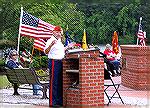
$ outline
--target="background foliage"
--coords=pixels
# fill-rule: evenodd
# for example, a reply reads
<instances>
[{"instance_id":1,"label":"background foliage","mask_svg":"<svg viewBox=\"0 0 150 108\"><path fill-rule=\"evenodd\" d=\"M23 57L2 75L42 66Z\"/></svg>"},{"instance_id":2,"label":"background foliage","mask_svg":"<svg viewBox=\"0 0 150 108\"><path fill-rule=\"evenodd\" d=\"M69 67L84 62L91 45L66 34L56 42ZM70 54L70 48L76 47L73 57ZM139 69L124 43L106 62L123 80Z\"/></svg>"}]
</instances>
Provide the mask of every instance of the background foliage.
<instances>
[{"instance_id":1,"label":"background foliage","mask_svg":"<svg viewBox=\"0 0 150 108\"><path fill-rule=\"evenodd\" d=\"M149 22L150 16L150 6L149 1L141 0L104 0L106 1L100 0L60 0L41 0L43 1L37 0L0 0L0 21L1 25L0 30L0 40L13 40L13 45L17 47L17 40L19 29L20 7L23 6L24 11L26 11L34 16L54 25L59 25L63 28L65 36L65 33L67 25L69 26L69 34L74 41L80 42L82 38L83 34L83 30L86 29L87 37L87 42L91 44L92 43L97 45L102 44L111 43L113 31L117 31L119 35L119 44L136 44L136 42L139 18L143 17L142 23L143 27L143 30L147 32L147 38L148 38L146 43L149 44L150 42L150 20ZM32 50L33 40L25 37L21 37L20 49L28 48L28 50ZM6 44L0 47L8 47Z\"/></svg>"}]
</instances>

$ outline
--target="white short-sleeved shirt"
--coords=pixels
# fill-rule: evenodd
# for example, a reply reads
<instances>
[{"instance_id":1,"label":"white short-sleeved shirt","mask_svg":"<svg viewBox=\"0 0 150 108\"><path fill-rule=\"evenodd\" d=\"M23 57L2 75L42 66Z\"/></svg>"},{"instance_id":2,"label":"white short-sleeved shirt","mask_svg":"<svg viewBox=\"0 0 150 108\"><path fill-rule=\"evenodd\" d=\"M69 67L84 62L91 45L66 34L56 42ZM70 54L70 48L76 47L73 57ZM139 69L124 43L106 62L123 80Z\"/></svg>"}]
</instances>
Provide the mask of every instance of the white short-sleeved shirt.
<instances>
[{"instance_id":1,"label":"white short-sleeved shirt","mask_svg":"<svg viewBox=\"0 0 150 108\"><path fill-rule=\"evenodd\" d=\"M57 40L57 42L52 46L48 54L48 58L51 59L63 59L65 54L64 46L61 41L61 39L58 39L58 41L53 35L51 38L47 40L46 45L44 49L44 53L45 51L49 46L52 42L53 40Z\"/></svg>"}]
</instances>

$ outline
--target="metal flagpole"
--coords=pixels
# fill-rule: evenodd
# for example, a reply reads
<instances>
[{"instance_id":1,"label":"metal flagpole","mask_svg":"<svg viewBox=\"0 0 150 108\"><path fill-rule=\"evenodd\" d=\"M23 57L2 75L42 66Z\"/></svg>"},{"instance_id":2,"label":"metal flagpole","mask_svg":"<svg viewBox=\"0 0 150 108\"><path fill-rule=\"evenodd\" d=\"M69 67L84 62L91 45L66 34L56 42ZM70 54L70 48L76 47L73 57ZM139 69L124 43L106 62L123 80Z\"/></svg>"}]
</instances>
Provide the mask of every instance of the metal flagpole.
<instances>
[{"instance_id":1,"label":"metal flagpole","mask_svg":"<svg viewBox=\"0 0 150 108\"><path fill-rule=\"evenodd\" d=\"M23 11L23 7L21 7L20 22L19 28L18 41L17 52L19 55L19 50L20 38L21 27L22 21Z\"/></svg>"},{"instance_id":2,"label":"metal flagpole","mask_svg":"<svg viewBox=\"0 0 150 108\"><path fill-rule=\"evenodd\" d=\"M141 24L142 18L141 16L140 19L138 31L139 32ZM137 36L137 46L138 44L139 38Z\"/></svg>"}]
</instances>

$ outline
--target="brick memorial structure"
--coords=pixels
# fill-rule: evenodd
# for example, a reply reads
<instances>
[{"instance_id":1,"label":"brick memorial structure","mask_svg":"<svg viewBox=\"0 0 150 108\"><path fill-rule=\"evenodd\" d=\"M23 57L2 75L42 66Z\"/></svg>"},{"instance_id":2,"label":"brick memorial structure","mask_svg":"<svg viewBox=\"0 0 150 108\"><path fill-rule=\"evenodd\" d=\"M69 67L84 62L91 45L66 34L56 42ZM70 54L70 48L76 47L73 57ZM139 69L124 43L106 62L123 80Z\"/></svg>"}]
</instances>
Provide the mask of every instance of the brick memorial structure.
<instances>
[{"instance_id":1,"label":"brick memorial structure","mask_svg":"<svg viewBox=\"0 0 150 108\"><path fill-rule=\"evenodd\" d=\"M127 87L137 90L150 90L150 46L145 46L145 47L134 45L121 45L122 55L122 65L121 76L122 84Z\"/></svg>"},{"instance_id":2,"label":"brick memorial structure","mask_svg":"<svg viewBox=\"0 0 150 108\"><path fill-rule=\"evenodd\" d=\"M74 52L68 53L63 61L63 106L70 107L76 107L74 108L81 107L79 108L103 107L104 105L104 65L103 58L100 58L99 55L99 50L87 50L89 51L84 51Z\"/></svg>"}]
</instances>

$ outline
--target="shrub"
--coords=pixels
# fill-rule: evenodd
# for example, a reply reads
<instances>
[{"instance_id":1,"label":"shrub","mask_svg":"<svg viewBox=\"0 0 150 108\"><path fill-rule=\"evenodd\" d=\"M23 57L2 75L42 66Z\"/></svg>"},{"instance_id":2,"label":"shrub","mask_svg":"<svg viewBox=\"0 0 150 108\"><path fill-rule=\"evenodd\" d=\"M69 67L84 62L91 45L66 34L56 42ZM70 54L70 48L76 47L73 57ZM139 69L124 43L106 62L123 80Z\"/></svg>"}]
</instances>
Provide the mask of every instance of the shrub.
<instances>
[{"instance_id":1,"label":"shrub","mask_svg":"<svg viewBox=\"0 0 150 108\"><path fill-rule=\"evenodd\" d=\"M48 66L47 67L48 63L48 57L46 56L42 56L40 57L38 56L33 58L33 62L29 65L29 67L38 68L47 68Z\"/></svg>"}]
</instances>

